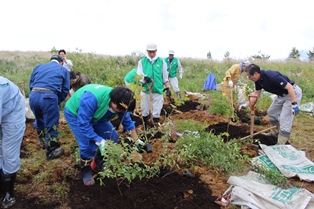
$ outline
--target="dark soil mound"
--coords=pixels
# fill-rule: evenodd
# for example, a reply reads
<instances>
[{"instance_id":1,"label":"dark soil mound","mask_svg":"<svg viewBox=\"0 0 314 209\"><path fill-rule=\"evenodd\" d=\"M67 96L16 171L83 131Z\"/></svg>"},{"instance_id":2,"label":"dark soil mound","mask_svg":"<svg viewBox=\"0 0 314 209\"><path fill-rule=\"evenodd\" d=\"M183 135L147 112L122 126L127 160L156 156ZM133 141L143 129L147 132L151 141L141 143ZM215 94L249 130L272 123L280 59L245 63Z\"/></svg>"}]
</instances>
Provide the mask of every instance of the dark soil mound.
<instances>
[{"instance_id":1,"label":"dark soil mound","mask_svg":"<svg viewBox=\"0 0 314 209\"><path fill-rule=\"evenodd\" d=\"M196 110L197 108L201 108L200 105L200 103L191 101L190 99L189 101L185 101L183 105L178 106L176 109L182 112L187 112L191 110Z\"/></svg>"},{"instance_id":2,"label":"dark soil mound","mask_svg":"<svg viewBox=\"0 0 314 209\"><path fill-rule=\"evenodd\" d=\"M219 123L217 124L208 126L206 129L206 131L210 132L210 131L217 135L224 133L229 133L229 136L222 136L222 138L226 141L228 141L232 139L239 139L250 135L250 128L247 126L236 126L229 124L229 128L228 125L228 123ZM256 140L258 140L260 143L268 145L275 145L277 142L277 138L273 137L268 137L261 134L257 134L259 135L253 136L254 142L255 143L257 144Z\"/></svg>"},{"instance_id":3,"label":"dark soil mound","mask_svg":"<svg viewBox=\"0 0 314 209\"><path fill-rule=\"evenodd\" d=\"M122 183L120 186L121 195L120 193L116 181L111 179L104 179L105 186L100 186L98 182L92 187L88 187L84 186L81 179L72 182L69 194L70 202L71 203L70 207L75 209L96 208L124 209L139 208L174 209L172 208L183 209L209 208L213 209L221 207L214 203L216 197L211 196L212 193L207 186L201 183L198 178L188 178L177 173L173 173L164 177L157 177L147 180L134 180L130 186Z\"/></svg>"}]
</instances>

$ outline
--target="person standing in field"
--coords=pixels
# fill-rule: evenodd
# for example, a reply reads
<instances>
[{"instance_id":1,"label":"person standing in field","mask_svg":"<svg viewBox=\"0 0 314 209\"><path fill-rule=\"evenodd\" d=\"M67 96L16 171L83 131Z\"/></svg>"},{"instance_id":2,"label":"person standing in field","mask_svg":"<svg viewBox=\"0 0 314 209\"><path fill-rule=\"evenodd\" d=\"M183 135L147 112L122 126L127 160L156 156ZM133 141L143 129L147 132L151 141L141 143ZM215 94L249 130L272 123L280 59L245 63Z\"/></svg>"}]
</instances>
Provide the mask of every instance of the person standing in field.
<instances>
[{"instance_id":1,"label":"person standing in field","mask_svg":"<svg viewBox=\"0 0 314 209\"><path fill-rule=\"evenodd\" d=\"M136 103L133 92L126 87L116 87L114 88L97 84L88 84L76 91L66 103L64 110L64 115L79 145L81 161L81 173L84 185L87 186L91 186L95 184L93 176L93 171L96 172L103 171L103 160L101 154L107 140L111 140L117 144L119 135L110 121L113 118L118 115L125 131L129 131L132 138L136 140L138 139L135 128L135 124L132 120L129 113L134 110Z\"/></svg>"},{"instance_id":2,"label":"person standing in field","mask_svg":"<svg viewBox=\"0 0 314 209\"><path fill-rule=\"evenodd\" d=\"M252 64L246 67L246 72L247 76L251 81L255 82L255 92L249 95L254 96L257 100L260 96L262 89L273 94L277 95L270 106L267 112L269 116L271 126L276 126L276 128L271 130L270 132L264 135L270 136L277 137L277 144L282 145L286 144L289 139L294 116L298 114L300 110L299 107L302 97L302 90L295 82L291 80L286 76L277 71L271 70L261 70L256 64ZM249 106L250 102L248 102L240 107L241 109ZM249 99L253 99L252 97Z\"/></svg>"},{"instance_id":3,"label":"person standing in field","mask_svg":"<svg viewBox=\"0 0 314 209\"><path fill-rule=\"evenodd\" d=\"M242 63L232 65L226 72L226 75L221 86L221 88L222 94L230 99L231 99L231 96L232 90L241 77L241 75L244 71L245 73L246 66L250 65L250 62L248 61L244 61L246 62L240 62Z\"/></svg>"},{"instance_id":4,"label":"person standing in field","mask_svg":"<svg viewBox=\"0 0 314 209\"><path fill-rule=\"evenodd\" d=\"M168 75L166 62L161 58L157 56L157 45L153 43L148 44L146 50L148 55L139 60L138 65L137 74L142 77L141 82L143 87L143 91L141 93L141 103L142 115L145 127L145 129L149 129L148 125L150 109L150 105L152 105L152 115L154 123L157 124L159 123L161 110L164 102L163 93L165 91L167 96L171 96L171 93L169 87ZM152 104L150 104L150 97L152 97Z\"/></svg>"},{"instance_id":5,"label":"person standing in field","mask_svg":"<svg viewBox=\"0 0 314 209\"><path fill-rule=\"evenodd\" d=\"M181 100L181 95L178 83L177 74L178 72L179 74L179 78L182 79L183 74L183 70L180 62L178 58L174 57L174 52L175 51L171 50L169 52L169 57L165 58L165 62L167 63L167 70L169 74L169 81L174 91Z\"/></svg>"},{"instance_id":6,"label":"person standing in field","mask_svg":"<svg viewBox=\"0 0 314 209\"><path fill-rule=\"evenodd\" d=\"M126 86L127 86L128 88L131 83L136 84L136 81L134 80L136 76L137 71L137 67L135 68L130 71L125 75L124 80Z\"/></svg>"},{"instance_id":7,"label":"person standing in field","mask_svg":"<svg viewBox=\"0 0 314 209\"><path fill-rule=\"evenodd\" d=\"M0 188L2 192L4 192L4 197L1 208L11 208L16 202L14 194L14 187L16 176L16 174L20 167L20 149L26 126L25 123L25 102L24 97L16 85L6 78L0 76L0 144Z\"/></svg>"},{"instance_id":8,"label":"person standing in field","mask_svg":"<svg viewBox=\"0 0 314 209\"><path fill-rule=\"evenodd\" d=\"M64 67L69 71L71 71L73 67L73 65L72 61L66 58L66 51L63 49L62 49L58 51L58 55L60 55L63 59L63 67Z\"/></svg>"},{"instance_id":9,"label":"person standing in field","mask_svg":"<svg viewBox=\"0 0 314 209\"><path fill-rule=\"evenodd\" d=\"M38 134L38 139L41 147L46 150L46 158L49 160L60 157L64 153L64 149L60 146L58 129L60 114L59 105L66 98L70 88L70 78L69 71L63 67L63 58L58 55L53 55L48 63L37 65L32 72L29 83L30 87L29 104L35 116L34 126Z\"/></svg>"}]
</instances>

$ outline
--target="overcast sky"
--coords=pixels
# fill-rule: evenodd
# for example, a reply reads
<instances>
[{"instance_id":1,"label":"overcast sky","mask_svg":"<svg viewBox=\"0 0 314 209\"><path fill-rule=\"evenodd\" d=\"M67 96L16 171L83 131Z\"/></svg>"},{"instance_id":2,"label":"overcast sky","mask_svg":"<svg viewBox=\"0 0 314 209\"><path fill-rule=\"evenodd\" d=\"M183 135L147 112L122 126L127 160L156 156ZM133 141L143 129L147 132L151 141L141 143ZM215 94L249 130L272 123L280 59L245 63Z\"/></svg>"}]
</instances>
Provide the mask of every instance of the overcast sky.
<instances>
[{"instance_id":1,"label":"overcast sky","mask_svg":"<svg viewBox=\"0 0 314 209\"><path fill-rule=\"evenodd\" d=\"M311 0L259 0L219 0L215 1L207 0L157 0L153 1L147 0L56 0L52 1L36 0L0 0L0 50L39 51L50 51L53 47L73 51L77 48L85 52L112 55L126 55L136 51L144 52L148 43L153 42L157 44L159 56L165 57L171 48L177 57L206 58L206 54L210 51L213 59L222 59L228 50L231 58L244 59L259 52L271 55L271 59L278 59L287 58L292 48L295 47L299 50L312 50L314 46L314 14Z\"/></svg>"}]
</instances>

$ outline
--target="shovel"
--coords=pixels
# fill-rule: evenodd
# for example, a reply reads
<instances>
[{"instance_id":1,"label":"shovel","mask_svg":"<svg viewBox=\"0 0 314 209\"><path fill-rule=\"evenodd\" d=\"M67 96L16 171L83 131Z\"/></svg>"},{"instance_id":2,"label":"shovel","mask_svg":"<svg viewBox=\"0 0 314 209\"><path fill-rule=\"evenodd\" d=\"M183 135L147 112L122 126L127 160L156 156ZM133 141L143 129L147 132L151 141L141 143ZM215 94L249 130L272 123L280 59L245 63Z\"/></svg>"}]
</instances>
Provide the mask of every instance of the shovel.
<instances>
[{"instance_id":1,"label":"shovel","mask_svg":"<svg viewBox=\"0 0 314 209\"><path fill-rule=\"evenodd\" d=\"M152 88L154 84L153 80L152 83L151 87L147 82L146 84L149 90L150 107L149 110L149 121L152 125L154 123L153 120L153 105L152 92Z\"/></svg>"},{"instance_id":2,"label":"shovel","mask_svg":"<svg viewBox=\"0 0 314 209\"><path fill-rule=\"evenodd\" d=\"M255 112L254 107L257 101L257 96L253 95L249 95L249 102L251 109L251 123L250 132L251 144L253 143L254 129L254 120ZM252 98L255 98L255 101L252 101Z\"/></svg>"},{"instance_id":3,"label":"shovel","mask_svg":"<svg viewBox=\"0 0 314 209\"><path fill-rule=\"evenodd\" d=\"M231 101L231 108L232 112L231 119L232 122L235 122L234 113L233 97L233 89L232 87L230 91L231 91L230 99Z\"/></svg>"}]
</instances>

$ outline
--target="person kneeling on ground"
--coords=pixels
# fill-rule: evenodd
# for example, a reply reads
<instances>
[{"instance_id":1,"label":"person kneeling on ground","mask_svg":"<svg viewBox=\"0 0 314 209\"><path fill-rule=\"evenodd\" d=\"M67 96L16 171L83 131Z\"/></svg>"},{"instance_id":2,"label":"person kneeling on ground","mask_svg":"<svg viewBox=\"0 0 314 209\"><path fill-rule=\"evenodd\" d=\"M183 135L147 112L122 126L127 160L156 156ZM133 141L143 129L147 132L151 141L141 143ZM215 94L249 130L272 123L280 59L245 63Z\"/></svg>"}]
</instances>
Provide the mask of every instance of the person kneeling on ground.
<instances>
[{"instance_id":1,"label":"person kneeling on ground","mask_svg":"<svg viewBox=\"0 0 314 209\"><path fill-rule=\"evenodd\" d=\"M113 118L118 115L122 123L124 130L129 131L132 138L137 140L138 138L135 128L135 124L132 120L129 113L134 110L136 103L133 92L126 87L118 87L114 88L97 84L88 84L81 88L73 94L67 102L64 109L64 115L70 127L74 134L79 145L81 160L81 173L84 185L91 186L95 184L93 177L92 172L103 171L103 161L100 155L98 147L103 147L108 139L116 143L118 142L118 134L110 121ZM96 169L95 167L90 165L96 165Z\"/></svg>"}]
</instances>

